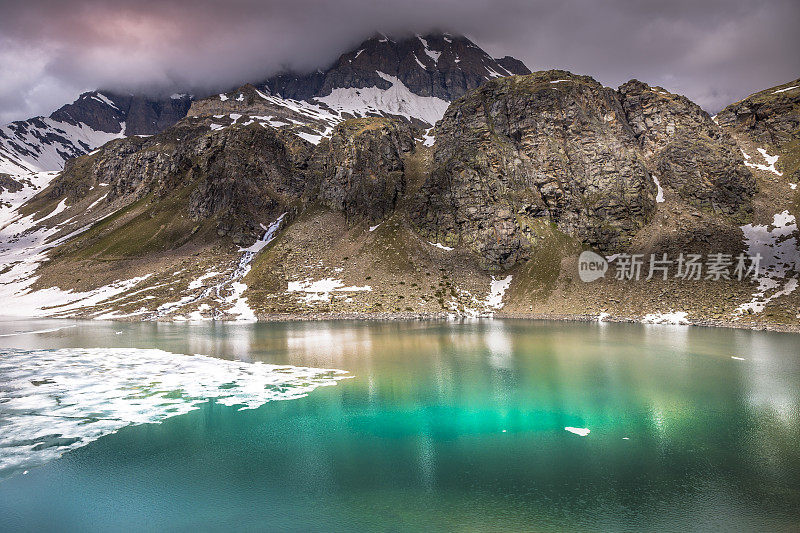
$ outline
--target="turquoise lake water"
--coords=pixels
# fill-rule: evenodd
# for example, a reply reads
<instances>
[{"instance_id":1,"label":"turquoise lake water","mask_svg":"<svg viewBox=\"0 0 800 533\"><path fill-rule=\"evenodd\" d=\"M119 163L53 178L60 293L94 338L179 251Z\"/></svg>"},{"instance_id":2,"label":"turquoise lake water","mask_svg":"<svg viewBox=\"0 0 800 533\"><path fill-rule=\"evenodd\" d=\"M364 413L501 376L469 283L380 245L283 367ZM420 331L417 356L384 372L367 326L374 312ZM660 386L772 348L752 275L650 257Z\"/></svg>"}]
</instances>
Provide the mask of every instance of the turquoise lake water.
<instances>
[{"instance_id":1,"label":"turquoise lake water","mask_svg":"<svg viewBox=\"0 0 800 533\"><path fill-rule=\"evenodd\" d=\"M338 322L266 324L137 324L49 321L0 321L0 358L22 350L96 348L159 349L178 354L204 354L230 360L343 370L353 377L309 391L306 397L264 403L247 411L211 399L189 413L166 417L159 423L127 426L34 467L10 467L0 474L0 530L5 531L649 531L796 531L800 529L800 335L707 328L630 324L592 324L525 321L437 322ZM3 430L3 384L0 380L0 436ZM142 372L145 380L150 369L132 364L130 372ZM589 429L585 437L564 428ZM63 328L29 335L23 332Z\"/></svg>"}]
</instances>

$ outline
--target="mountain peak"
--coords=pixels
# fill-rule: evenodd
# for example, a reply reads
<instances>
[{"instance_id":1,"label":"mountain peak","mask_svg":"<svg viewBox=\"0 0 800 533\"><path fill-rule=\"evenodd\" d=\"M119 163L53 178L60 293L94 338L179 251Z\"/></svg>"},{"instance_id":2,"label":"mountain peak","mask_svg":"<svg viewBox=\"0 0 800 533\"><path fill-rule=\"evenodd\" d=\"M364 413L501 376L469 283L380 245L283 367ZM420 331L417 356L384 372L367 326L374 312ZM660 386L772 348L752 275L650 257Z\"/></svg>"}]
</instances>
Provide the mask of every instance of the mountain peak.
<instances>
[{"instance_id":1,"label":"mountain peak","mask_svg":"<svg viewBox=\"0 0 800 533\"><path fill-rule=\"evenodd\" d=\"M411 34L402 36L389 36L378 32L351 50L342 54L327 70L304 74L282 74L274 76L262 84L274 94L280 94L283 98L302 99L328 96L337 89L377 87L385 90L392 86L385 76L396 78L415 95L451 101L492 78L518 74L527 74L531 71L519 60L509 56L496 60L465 36L446 33Z\"/></svg>"}]
</instances>

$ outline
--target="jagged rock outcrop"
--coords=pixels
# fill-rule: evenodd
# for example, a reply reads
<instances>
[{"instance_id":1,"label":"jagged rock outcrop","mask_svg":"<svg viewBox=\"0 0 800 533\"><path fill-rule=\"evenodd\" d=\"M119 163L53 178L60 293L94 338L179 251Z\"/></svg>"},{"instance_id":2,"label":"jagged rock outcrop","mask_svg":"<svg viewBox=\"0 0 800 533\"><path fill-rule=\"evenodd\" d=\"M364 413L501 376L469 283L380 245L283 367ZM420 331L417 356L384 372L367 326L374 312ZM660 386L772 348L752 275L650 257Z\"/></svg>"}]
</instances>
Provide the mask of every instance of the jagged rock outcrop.
<instances>
[{"instance_id":1,"label":"jagged rock outcrop","mask_svg":"<svg viewBox=\"0 0 800 533\"><path fill-rule=\"evenodd\" d=\"M93 187L108 186L107 203L123 198L127 204L151 194L158 199L173 195L186 196L185 207L188 215L195 220L216 219L219 235L229 235L239 244L252 242L261 231L259 225L269 222L304 198L313 187L313 182L306 179L304 172L310 153L311 145L296 136L256 124L229 127L218 131L210 130L204 122L187 119L164 133L151 137L122 139L108 144L96 154L71 161L51 186L50 194L54 196L81 196Z\"/></svg>"},{"instance_id":2,"label":"jagged rock outcrop","mask_svg":"<svg viewBox=\"0 0 800 533\"><path fill-rule=\"evenodd\" d=\"M403 154L414 150L415 141L411 129L405 122L383 118L362 118L348 120L336 126L330 140L320 144L319 172L321 176L318 197L321 203L346 214L348 218L362 217L372 221L380 220L393 211L407 187L404 172Z\"/></svg>"},{"instance_id":3,"label":"jagged rock outcrop","mask_svg":"<svg viewBox=\"0 0 800 533\"><path fill-rule=\"evenodd\" d=\"M188 112L188 117L212 117L216 123L223 124L238 117L247 117L240 122L256 121L270 127L308 135L307 139L321 138L323 134L329 134L332 129L342 118L327 112L316 105L285 100L268 94L248 83L229 94L220 94L194 101Z\"/></svg>"},{"instance_id":4,"label":"jagged rock outcrop","mask_svg":"<svg viewBox=\"0 0 800 533\"><path fill-rule=\"evenodd\" d=\"M307 202L316 202L345 213L348 218L379 220L392 212L405 191L403 155L414 149L415 141L411 127L406 122L382 118L352 119L337 125L331 138L315 146L294 133L258 123L235 123L219 128L209 128L209 117L189 117L161 134L147 138L133 137L110 142L96 153L69 161L62 175L54 180L48 191L51 198L72 198L71 204L99 186L108 191L102 201L131 203L151 195L154 202L167 198L184 197L182 210L194 220L215 219L219 236L229 235L237 244L250 244L262 231L259 226L272 221L283 212L300 210Z\"/></svg>"},{"instance_id":5,"label":"jagged rock outcrop","mask_svg":"<svg viewBox=\"0 0 800 533\"><path fill-rule=\"evenodd\" d=\"M13 178L7 174L0 174L0 193L4 192L8 192L13 193L22 190L23 184Z\"/></svg>"},{"instance_id":6,"label":"jagged rock outcrop","mask_svg":"<svg viewBox=\"0 0 800 533\"><path fill-rule=\"evenodd\" d=\"M716 116L716 120L723 128L744 133L757 143L772 146L779 149L793 145L797 148L796 144L800 139L800 78L790 82L759 92L728 106Z\"/></svg>"},{"instance_id":7,"label":"jagged rock outcrop","mask_svg":"<svg viewBox=\"0 0 800 533\"><path fill-rule=\"evenodd\" d=\"M756 93L727 107L716 116L717 123L739 140L744 140L744 145L750 145L748 149L750 157L760 157L753 148L765 150L774 157L779 156L774 168L779 172L791 183L800 182L800 78L793 81Z\"/></svg>"},{"instance_id":8,"label":"jagged rock outcrop","mask_svg":"<svg viewBox=\"0 0 800 533\"><path fill-rule=\"evenodd\" d=\"M135 137L113 141L95 154L71 162L50 188L51 198L83 195L107 182L106 202L130 202L146 197L185 194L185 210L193 220L215 220L219 235L228 235L238 244L253 242L262 226L286 211L300 212L307 203L318 203L345 214L348 220L381 221L400 206L427 240L451 246L462 246L477 252L486 268L509 268L531 256L552 226L592 247L608 252L623 250L652 218L656 209L657 179L687 202L727 216L748 213L755 184L731 138L698 107L685 98L634 80L613 91L589 77L558 70L492 79L454 102L436 128L432 164L418 172L414 198L400 204L407 192L406 158L417 149L415 137L421 134L406 121L377 117L334 120L315 104L284 101L247 84L236 92L196 102L187 118L162 133L148 138ZM301 116L328 132L329 139L309 132ZM416 40L431 47L423 37Z\"/></svg>"},{"instance_id":9,"label":"jagged rock outcrop","mask_svg":"<svg viewBox=\"0 0 800 533\"><path fill-rule=\"evenodd\" d=\"M257 125L228 128L220 134L208 136L200 159L196 160L190 171L190 179L198 179L198 188L191 194L189 209L193 218L219 217L219 235L233 234L235 242L247 242L250 237L260 233L256 224L274 220L282 212L299 203L306 194L310 185L303 171L309 155L309 145L295 136Z\"/></svg>"},{"instance_id":10,"label":"jagged rock outcrop","mask_svg":"<svg viewBox=\"0 0 800 533\"><path fill-rule=\"evenodd\" d=\"M463 244L479 253L490 267L509 267L529 256L536 245L538 226L552 222L561 230L605 251L623 247L637 230L648 221L654 209L656 187L648 175L635 138L614 91L589 78L562 71L549 71L491 81L452 104L437 128L433 171L421 190L415 218L421 230L433 240L449 245Z\"/></svg>"},{"instance_id":11,"label":"jagged rock outcrop","mask_svg":"<svg viewBox=\"0 0 800 533\"><path fill-rule=\"evenodd\" d=\"M82 123L97 131L116 133L120 131L121 123L124 123L124 135L152 135L160 132L176 123L185 116L191 104L192 97L186 93L163 98L140 95L118 93L110 91L94 91L83 94L74 102L61 107L50 115L53 120L75 125Z\"/></svg>"},{"instance_id":12,"label":"jagged rock outcrop","mask_svg":"<svg viewBox=\"0 0 800 533\"><path fill-rule=\"evenodd\" d=\"M631 80L619 88L619 97L627 119L641 147L649 170L664 188L677 192L682 199L693 205L710 208L715 212L731 215L750 211L750 200L755 190L755 180L745 166L740 150L731 137L722 130L705 111L685 97L670 93L659 87L653 87L637 80Z\"/></svg>"}]
</instances>

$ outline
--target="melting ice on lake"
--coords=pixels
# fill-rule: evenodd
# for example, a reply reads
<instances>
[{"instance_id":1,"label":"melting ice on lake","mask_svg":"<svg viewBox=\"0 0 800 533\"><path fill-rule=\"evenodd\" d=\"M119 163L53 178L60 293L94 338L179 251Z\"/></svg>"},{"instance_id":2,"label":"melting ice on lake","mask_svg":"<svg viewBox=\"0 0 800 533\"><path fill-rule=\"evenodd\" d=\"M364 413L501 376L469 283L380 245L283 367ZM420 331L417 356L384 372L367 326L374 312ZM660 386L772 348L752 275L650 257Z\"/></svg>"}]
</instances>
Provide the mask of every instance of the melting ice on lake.
<instances>
[{"instance_id":1,"label":"melting ice on lake","mask_svg":"<svg viewBox=\"0 0 800 533\"><path fill-rule=\"evenodd\" d=\"M226 360L200 355L188 356L152 349L92 349L22 350L0 349L0 478L41 464L129 425L160 422L167 418L192 411L210 399L227 406L239 406L243 409L254 409L269 401L301 398L320 386L334 385L337 380L353 376L340 370L275 365Z\"/></svg>"}]
</instances>

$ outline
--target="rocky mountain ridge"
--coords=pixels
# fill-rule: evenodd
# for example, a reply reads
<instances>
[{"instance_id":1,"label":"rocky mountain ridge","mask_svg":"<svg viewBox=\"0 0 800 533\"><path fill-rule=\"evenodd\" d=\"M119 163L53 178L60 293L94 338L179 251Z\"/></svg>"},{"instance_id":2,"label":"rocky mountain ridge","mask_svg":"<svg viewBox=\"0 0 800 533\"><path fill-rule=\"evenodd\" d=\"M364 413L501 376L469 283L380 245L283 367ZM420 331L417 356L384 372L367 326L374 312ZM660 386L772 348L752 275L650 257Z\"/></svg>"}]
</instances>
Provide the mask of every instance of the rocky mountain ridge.
<instances>
[{"instance_id":1,"label":"rocky mountain ridge","mask_svg":"<svg viewBox=\"0 0 800 533\"><path fill-rule=\"evenodd\" d=\"M37 117L0 127L0 172L8 174L60 170L66 160L86 153L114 138L137 135L153 135L172 125L187 114L203 114L217 102L217 114L236 113L245 94L249 106L253 95L263 95L273 116L289 116L292 121L306 124L308 135L324 136L329 134L333 125L351 116L397 116L430 127L440 118L450 101L494 77L530 73L523 63L509 56L495 60L466 37L446 34L415 35L394 40L379 33L343 55L328 70L305 74L278 74L254 85L246 85L237 91L209 97L193 112L189 108L194 98L188 94L174 94L169 98L156 98L102 90L84 93L75 102L65 105L47 117ZM316 110L316 116L296 112L298 108Z\"/></svg>"},{"instance_id":2,"label":"rocky mountain ridge","mask_svg":"<svg viewBox=\"0 0 800 533\"><path fill-rule=\"evenodd\" d=\"M82 155L115 138L134 135L151 135L169 127L187 114L192 98L188 94L174 95L169 98L151 98L139 95L127 95L106 91L95 91L82 94L77 100L60 108L47 117L37 117L27 120L13 122L0 128L0 172L10 174L59 170L66 160Z\"/></svg>"},{"instance_id":3,"label":"rocky mountain ridge","mask_svg":"<svg viewBox=\"0 0 800 533\"><path fill-rule=\"evenodd\" d=\"M245 85L233 91L194 101L188 115L193 116L213 115L217 118L236 121L241 117L291 131L314 143L331 134L335 125L348 118L381 116L400 119L422 129L429 129L441 118L452 100L492 79L510 75L531 73L523 63L511 57L495 59L465 37L446 34L415 35L394 40L379 33L340 57L330 68L303 75L279 74L259 83ZM227 125L220 121L219 128Z\"/></svg>"},{"instance_id":4,"label":"rocky mountain ridge","mask_svg":"<svg viewBox=\"0 0 800 533\"><path fill-rule=\"evenodd\" d=\"M273 76L259 85L271 94L287 99L304 100L329 96L337 90L349 88L360 89L372 87L385 90L391 88L391 83L379 73L396 78L414 94L424 97L433 97L448 101L453 100L493 78L512 75L529 74L530 70L520 61L512 57L493 58L465 36L446 33L418 34L394 38L378 33L343 55L327 70L304 75L286 73Z\"/></svg>"},{"instance_id":5,"label":"rocky mountain ridge","mask_svg":"<svg viewBox=\"0 0 800 533\"><path fill-rule=\"evenodd\" d=\"M296 101L254 85L193 102L187 117L157 135L114 140L93 153L74 159L38 195L14 208L16 218L0 231L10 266L4 273L4 296L24 303L44 294L57 294L53 305L35 304L32 314L128 319L241 319L308 316L396 316L569 315L686 317L697 320L725 320L743 324L796 324L800 315L795 288L800 278L794 173L793 116L800 93L790 85L764 92L775 95L751 134L751 122L735 119L755 104L741 101L713 118L686 98L632 79L615 91L586 76L556 70L488 79L450 103L435 127L423 119L366 107L350 114L319 97ZM667 277L630 284L609 274L593 284L577 281L577 256L586 249L616 257L628 254L762 254L765 268L755 279L684 281ZM783 136L780 144L763 144L764 135Z\"/></svg>"}]
</instances>

